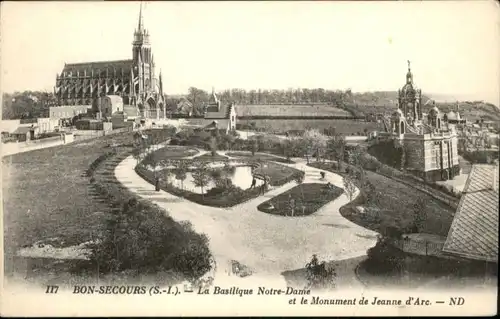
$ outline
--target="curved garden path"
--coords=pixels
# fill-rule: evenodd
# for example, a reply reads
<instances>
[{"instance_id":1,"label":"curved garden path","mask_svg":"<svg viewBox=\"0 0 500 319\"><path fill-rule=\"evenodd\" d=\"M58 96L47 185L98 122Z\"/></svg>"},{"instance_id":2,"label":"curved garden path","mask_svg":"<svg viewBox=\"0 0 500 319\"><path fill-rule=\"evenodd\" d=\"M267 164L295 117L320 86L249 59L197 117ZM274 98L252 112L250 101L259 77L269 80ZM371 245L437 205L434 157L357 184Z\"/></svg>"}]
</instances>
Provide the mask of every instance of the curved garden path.
<instances>
[{"instance_id":1,"label":"curved garden path","mask_svg":"<svg viewBox=\"0 0 500 319\"><path fill-rule=\"evenodd\" d=\"M235 260L251 268L255 274L251 278L256 276L281 280L279 276L283 271L301 269L310 259L313 253L321 260L338 260L365 255L367 249L376 243L376 233L350 222L339 214L339 208L348 202L347 196L343 194L311 215L302 217L286 217L267 214L256 210L259 204L297 185L293 182L270 190L264 195L230 208L219 208L200 205L163 191L155 192L153 186L136 174L135 170L136 160L130 155L116 167L115 174L118 180L131 191L167 210L172 218L178 221L190 221L197 232L205 233L210 239L210 248L217 262L216 281L220 279L219 275L229 271L229 260ZM324 180L319 179L321 170L307 166L305 160L296 158L294 164L283 164L303 170L306 172L304 183L331 183L338 187L343 188L342 176L328 172ZM200 156L203 152L195 155Z\"/></svg>"}]
</instances>

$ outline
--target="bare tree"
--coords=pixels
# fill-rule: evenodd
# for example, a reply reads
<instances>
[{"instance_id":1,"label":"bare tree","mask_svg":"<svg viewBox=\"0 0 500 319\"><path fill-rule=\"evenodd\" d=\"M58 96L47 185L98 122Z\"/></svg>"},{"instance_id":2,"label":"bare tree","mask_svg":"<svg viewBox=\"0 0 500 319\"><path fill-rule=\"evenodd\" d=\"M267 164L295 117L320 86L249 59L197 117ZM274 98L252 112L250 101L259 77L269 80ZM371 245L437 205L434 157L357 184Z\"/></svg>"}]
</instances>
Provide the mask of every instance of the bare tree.
<instances>
[{"instance_id":1,"label":"bare tree","mask_svg":"<svg viewBox=\"0 0 500 319\"><path fill-rule=\"evenodd\" d=\"M353 179L350 175L346 175L343 179L344 189L351 202L352 200L356 190L356 187Z\"/></svg>"}]
</instances>

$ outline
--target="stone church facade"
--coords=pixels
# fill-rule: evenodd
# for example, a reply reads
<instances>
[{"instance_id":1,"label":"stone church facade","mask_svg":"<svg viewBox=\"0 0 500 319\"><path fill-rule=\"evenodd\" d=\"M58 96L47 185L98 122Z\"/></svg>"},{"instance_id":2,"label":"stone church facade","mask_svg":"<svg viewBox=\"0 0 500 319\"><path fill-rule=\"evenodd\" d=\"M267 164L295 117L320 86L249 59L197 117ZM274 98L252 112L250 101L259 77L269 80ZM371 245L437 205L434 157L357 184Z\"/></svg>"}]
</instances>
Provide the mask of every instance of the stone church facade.
<instances>
[{"instance_id":1,"label":"stone church facade","mask_svg":"<svg viewBox=\"0 0 500 319\"><path fill-rule=\"evenodd\" d=\"M147 118L162 118L166 117L162 78L161 73L156 79L154 56L152 52L148 30L144 26L141 4L138 26L134 33L134 38L132 46L132 59L124 60L77 63L65 64L61 73L56 75L56 84L54 89L59 105L86 105L95 107L99 102L101 97L109 95L116 95L122 97L124 105L134 106L136 113L131 115Z\"/></svg>"},{"instance_id":2,"label":"stone church facade","mask_svg":"<svg viewBox=\"0 0 500 319\"><path fill-rule=\"evenodd\" d=\"M399 90L398 103L398 108L387 121L387 132L378 135L378 139L393 140L395 148L404 148L404 168L417 176L430 181L446 180L452 179L460 173L458 153L458 142L457 133L454 126L443 120L443 115L435 105L425 117L422 111L422 95L421 90L417 89L413 82L413 75L410 68L410 62L408 62L408 69L405 86Z\"/></svg>"}]
</instances>

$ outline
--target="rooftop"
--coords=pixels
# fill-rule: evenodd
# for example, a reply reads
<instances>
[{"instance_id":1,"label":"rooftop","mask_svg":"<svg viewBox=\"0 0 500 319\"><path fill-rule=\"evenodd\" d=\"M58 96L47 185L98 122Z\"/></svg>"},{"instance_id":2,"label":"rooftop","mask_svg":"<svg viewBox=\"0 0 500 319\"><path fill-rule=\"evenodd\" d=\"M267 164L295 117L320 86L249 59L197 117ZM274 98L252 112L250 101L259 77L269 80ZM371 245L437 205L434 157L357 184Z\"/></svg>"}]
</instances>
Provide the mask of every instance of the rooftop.
<instances>
[{"instance_id":1,"label":"rooftop","mask_svg":"<svg viewBox=\"0 0 500 319\"><path fill-rule=\"evenodd\" d=\"M453 221L444 246L443 251L452 254L471 259L498 262L498 228L499 190L498 165L477 164L473 165L465 186Z\"/></svg>"}]
</instances>

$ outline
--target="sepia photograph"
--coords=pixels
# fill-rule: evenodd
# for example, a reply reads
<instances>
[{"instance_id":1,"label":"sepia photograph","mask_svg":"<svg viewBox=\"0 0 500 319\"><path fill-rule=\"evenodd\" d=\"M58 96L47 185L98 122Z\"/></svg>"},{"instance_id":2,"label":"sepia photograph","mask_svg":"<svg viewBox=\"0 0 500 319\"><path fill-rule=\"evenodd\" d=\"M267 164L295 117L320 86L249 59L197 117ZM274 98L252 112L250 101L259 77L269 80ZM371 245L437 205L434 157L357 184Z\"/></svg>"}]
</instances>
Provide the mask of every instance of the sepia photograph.
<instances>
[{"instance_id":1,"label":"sepia photograph","mask_svg":"<svg viewBox=\"0 0 500 319\"><path fill-rule=\"evenodd\" d=\"M5 1L0 4L1 177L3 268L0 311L2 316L271 316L328 316L493 315L497 314L499 210L500 55L500 2L480 1L177 1Z\"/></svg>"}]
</instances>

